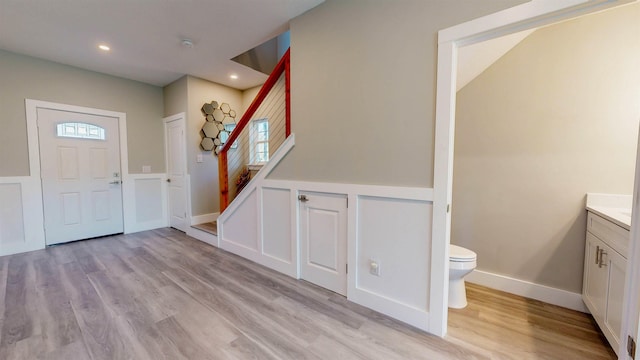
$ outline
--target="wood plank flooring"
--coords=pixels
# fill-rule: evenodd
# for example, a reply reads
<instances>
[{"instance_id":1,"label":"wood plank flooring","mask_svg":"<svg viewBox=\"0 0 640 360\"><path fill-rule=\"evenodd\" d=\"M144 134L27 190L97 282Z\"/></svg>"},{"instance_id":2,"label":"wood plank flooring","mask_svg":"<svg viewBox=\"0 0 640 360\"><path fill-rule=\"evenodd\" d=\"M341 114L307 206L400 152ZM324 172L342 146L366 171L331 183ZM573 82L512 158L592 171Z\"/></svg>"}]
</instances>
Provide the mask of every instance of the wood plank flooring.
<instances>
[{"instance_id":1,"label":"wood plank flooring","mask_svg":"<svg viewBox=\"0 0 640 360\"><path fill-rule=\"evenodd\" d=\"M613 359L614 355L587 315L475 286L469 285L469 306L462 310L450 311L449 335L444 339L432 336L373 311L347 301L343 297L305 282L292 279L193 239L173 229L160 229L135 234L114 236L72 243L29 253L0 257L0 359L303 359Z\"/></svg>"}]
</instances>

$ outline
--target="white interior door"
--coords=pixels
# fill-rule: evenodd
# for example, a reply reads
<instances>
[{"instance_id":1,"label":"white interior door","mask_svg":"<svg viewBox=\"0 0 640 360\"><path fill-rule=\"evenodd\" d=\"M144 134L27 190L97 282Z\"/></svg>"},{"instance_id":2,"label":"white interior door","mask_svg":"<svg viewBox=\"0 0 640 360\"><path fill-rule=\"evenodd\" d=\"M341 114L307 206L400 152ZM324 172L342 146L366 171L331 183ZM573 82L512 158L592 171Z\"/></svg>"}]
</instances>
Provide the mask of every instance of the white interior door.
<instances>
[{"instance_id":1,"label":"white interior door","mask_svg":"<svg viewBox=\"0 0 640 360\"><path fill-rule=\"evenodd\" d=\"M123 233L122 195L119 138L118 118L66 111L38 108L37 115L45 227L45 238L48 245L118 233Z\"/></svg>"},{"instance_id":2,"label":"white interior door","mask_svg":"<svg viewBox=\"0 0 640 360\"><path fill-rule=\"evenodd\" d=\"M168 198L169 220L170 226L179 230L186 232L188 224L186 213L187 207L186 182L186 166L185 153L184 130L184 115L170 117L165 119L165 130L167 154L167 166Z\"/></svg>"},{"instance_id":3,"label":"white interior door","mask_svg":"<svg viewBox=\"0 0 640 360\"><path fill-rule=\"evenodd\" d=\"M301 277L310 282L346 296L347 288L347 199L345 195L307 192L301 192L299 197L300 201L300 245Z\"/></svg>"}]
</instances>

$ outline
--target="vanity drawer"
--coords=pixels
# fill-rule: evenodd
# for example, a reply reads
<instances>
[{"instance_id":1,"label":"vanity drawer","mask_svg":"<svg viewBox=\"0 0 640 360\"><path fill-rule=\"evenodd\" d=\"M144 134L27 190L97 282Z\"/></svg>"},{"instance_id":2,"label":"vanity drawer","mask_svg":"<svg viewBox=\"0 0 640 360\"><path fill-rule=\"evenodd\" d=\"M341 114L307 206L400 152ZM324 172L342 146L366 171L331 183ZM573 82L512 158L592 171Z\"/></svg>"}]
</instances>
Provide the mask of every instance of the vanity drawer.
<instances>
[{"instance_id":1,"label":"vanity drawer","mask_svg":"<svg viewBox=\"0 0 640 360\"><path fill-rule=\"evenodd\" d=\"M587 225L587 230L607 244L626 259L627 259L628 246L630 235L629 231L591 212L588 212Z\"/></svg>"}]
</instances>

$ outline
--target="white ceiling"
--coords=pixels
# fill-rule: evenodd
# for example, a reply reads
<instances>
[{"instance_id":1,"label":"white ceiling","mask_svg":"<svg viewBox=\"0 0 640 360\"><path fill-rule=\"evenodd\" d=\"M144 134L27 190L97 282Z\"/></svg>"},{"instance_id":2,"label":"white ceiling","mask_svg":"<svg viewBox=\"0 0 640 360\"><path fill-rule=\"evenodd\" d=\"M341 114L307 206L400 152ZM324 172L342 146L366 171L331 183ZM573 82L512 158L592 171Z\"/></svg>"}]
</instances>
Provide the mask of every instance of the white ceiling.
<instances>
[{"instance_id":1,"label":"white ceiling","mask_svg":"<svg viewBox=\"0 0 640 360\"><path fill-rule=\"evenodd\" d=\"M287 30L289 20L320 4L325 0L0 0L0 49L45 59L86 69L160 86L164 86L187 74L239 89L245 89L264 83L266 75L229 60L240 54ZM97 49L97 45L103 42L112 47L108 54ZM194 47L188 48L181 45L181 39L192 39ZM233 72L240 77L236 80L228 78Z\"/></svg>"}]
</instances>

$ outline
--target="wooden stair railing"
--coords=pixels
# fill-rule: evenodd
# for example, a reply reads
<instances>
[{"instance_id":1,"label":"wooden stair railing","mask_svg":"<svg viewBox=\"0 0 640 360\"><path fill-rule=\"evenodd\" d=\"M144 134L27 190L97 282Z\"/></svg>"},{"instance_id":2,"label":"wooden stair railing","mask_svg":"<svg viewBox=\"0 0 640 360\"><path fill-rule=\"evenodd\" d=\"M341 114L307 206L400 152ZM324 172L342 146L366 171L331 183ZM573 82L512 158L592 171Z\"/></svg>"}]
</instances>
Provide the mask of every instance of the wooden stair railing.
<instances>
[{"instance_id":1,"label":"wooden stair railing","mask_svg":"<svg viewBox=\"0 0 640 360\"><path fill-rule=\"evenodd\" d=\"M234 142L238 139L239 135L250 122L252 118L273 87L284 72L285 80L285 125L286 137L289 137L291 129L290 128L290 49L288 49L261 88L256 97L241 118L218 154L218 158L220 198L220 214L229 206L229 195L228 152Z\"/></svg>"}]
</instances>

